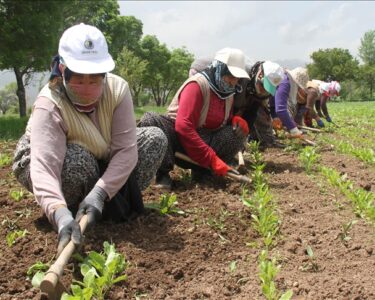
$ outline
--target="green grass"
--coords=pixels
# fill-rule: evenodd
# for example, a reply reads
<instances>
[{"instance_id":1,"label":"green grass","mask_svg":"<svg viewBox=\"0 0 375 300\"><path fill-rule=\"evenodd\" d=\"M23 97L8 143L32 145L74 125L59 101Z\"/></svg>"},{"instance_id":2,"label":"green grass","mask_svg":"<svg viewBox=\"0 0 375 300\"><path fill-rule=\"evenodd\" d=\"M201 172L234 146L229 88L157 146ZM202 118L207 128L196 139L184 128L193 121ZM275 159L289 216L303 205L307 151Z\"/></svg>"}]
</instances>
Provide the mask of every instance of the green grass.
<instances>
[{"instance_id":1,"label":"green grass","mask_svg":"<svg viewBox=\"0 0 375 300\"><path fill-rule=\"evenodd\" d=\"M7 115L3 116L0 116L0 141L9 140L17 140L24 134L28 119L28 117L21 118L16 115ZM160 114L164 114L167 110L167 107L146 106L142 107L136 107L134 108L136 119L138 120L142 117L145 112L152 111Z\"/></svg>"},{"instance_id":2,"label":"green grass","mask_svg":"<svg viewBox=\"0 0 375 300\"><path fill-rule=\"evenodd\" d=\"M163 114L166 113L167 109L167 107L148 106L147 106L142 106L144 107L134 107L135 115L137 120L141 119L141 118L145 112L149 112L150 111L155 112L159 114Z\"/></svg>"},{"instance_id":3,"label":"green grass","mask_svg":"<svg viewBox=\"0 0 375 300\"><path fill-rule=\"evenodd\" d=\"M6 115L0 117L0 140L16 140L18 139L24 134L28 119L28 117L19 118L21 117L14 115Z\"/></svg>"}]
</instances>

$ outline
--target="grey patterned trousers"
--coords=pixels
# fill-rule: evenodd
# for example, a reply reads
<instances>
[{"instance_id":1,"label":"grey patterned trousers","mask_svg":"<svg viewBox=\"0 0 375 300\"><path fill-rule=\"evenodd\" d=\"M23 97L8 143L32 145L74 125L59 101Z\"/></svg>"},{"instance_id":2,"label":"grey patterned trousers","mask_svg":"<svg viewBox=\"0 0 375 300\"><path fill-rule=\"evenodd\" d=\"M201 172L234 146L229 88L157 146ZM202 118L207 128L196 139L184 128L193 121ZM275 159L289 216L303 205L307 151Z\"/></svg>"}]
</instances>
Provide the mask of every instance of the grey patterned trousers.
<instances>
[{"instance_id":1,"label":"grey patterned trousers","mask_svg":"<svg viewBox=\"0 0 375 300\"><path fill-rule=\"evenodd\" d=\"M141 127L154 126L162 129L168 139L168 148L165 156L159 170L162 173L167 173L172 170L175 163L184 168L192 168L192 164L187 164L175 158L174 154L176 151L186 153L179 141L175 131L175 121L166 115L159 115L153 112L146 112L137 126ZM217 130L199 129L197 131L202 140L213 149L220 158L227 163L233 163L234 157L238 152L244 148L244 144L246 140L246 137L240 138L235 135L231 126L227 125Z\"/></svg>"},{"instance_id":2,"label":"grey patterned trousers","mask_svg":"<svg viewBox=\"0 0 375 300\"><path fill-rule=\"evenodd\" d=\"M77 144L68 144L61 175L62 183L62 190L68 206L75 205L81 201L95 185L100 176L100 164L91 153L81 146ZM159 128L152 127L146 128L136 128L138 153L138 161L135 170L136 178L140 189L143 190L149 185L160 165L167 149L168 140L164 134ZM30 139L24 135L18 142L14 156L13 171L18 181L23 185L31 192L33 191L30 175Z\"/></svg>"}]
</instances>

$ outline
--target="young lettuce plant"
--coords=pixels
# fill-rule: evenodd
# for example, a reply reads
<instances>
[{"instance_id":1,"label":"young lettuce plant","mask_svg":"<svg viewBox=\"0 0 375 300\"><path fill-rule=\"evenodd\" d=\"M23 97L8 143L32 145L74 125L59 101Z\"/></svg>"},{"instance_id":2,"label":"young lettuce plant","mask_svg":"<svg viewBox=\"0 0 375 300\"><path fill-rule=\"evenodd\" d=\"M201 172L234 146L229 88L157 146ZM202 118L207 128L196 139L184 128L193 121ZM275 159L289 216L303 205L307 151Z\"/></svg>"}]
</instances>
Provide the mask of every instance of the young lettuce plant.
<instances>
[{"instance_id":1,"label":"young lettuce plant","mask_svg":"<svg viewBox=\"0 0 375 300\"><path fill-rule=\"evenodd\" d=\"M38 288L40 287L40 284L43 279L45 275L45 272L49 269L51 262L45 263L44 263L40 261L37 262L28 268L27 273L28 278L31 279L31 284L32 282L33 287Z\"/></svg>"},{"instance_id":2,"label":"young lettuce plant","mask_svg":"<svg viewBox=\"0 0 375 300\"><path fill-rule=\"evenodd\" d=\"M14 201L19 202L22 198L23 200L23 198L25 194L23 189L19 189L21 190L14 190L10 191L10 196Z\"/></svg>"},{"instance_id":3,"label":"young lettuce plant","mask_svg":"<svg viewBox=\"0 0 375 300\"><path fill-rule=\"evenodd\" d=\"M83 277L82 281L73 280L77 285L71 284L72 295L64 293L61 299L64 300L74 300L79 299L88 300L93 298L99 300L103 300L106 293L114 284L127 279L127 275L116 276L121 273L129 266L122 254L116 252L114 244L109 244L106 240L103 245L104 247L104 253L99 253L92 250L84 260L80 267Z\"/></svg>"},{"instance_id":4,"label":"young lettuce plant","mask_svg":"<svg viewBox=\"0 0 375 300\"><path fill-rule=\"evenodd\" d=\"M160 197L160 202L158 203L148 203L144 205L148 208L158 210L161 215L165 215L175 213L180 214L184 214L185 212L177 207L176 206L178 203L176 194L171 193L173 194L162 194Z\"/></svg>"},{"instance_id":5,"label":"young lettuce plant","mask_svg":"<svg viewBox=\"0 0 375 300\"><path fill-rule=\"evenodd\" d=\"M19 239L24 237L29 233L26 229L24 230L17 230L9 232L6 236L6 239L8 247L12 247Z\"/></svg>"},{"instance_id":6,"label":"young lettuce plant","mask_svg":"<svg viewBox=\"0 0 375 300\"><path fill-rule=\"evenodd\" d=\"M303 148L300 153L299 156L300 161L301 161L306 172L310 175L313 170L313 167L318 161L320 157L320 155L316 152L316 148L310 146L306 146L308 147Z\"/></svg>"}]
</instances>

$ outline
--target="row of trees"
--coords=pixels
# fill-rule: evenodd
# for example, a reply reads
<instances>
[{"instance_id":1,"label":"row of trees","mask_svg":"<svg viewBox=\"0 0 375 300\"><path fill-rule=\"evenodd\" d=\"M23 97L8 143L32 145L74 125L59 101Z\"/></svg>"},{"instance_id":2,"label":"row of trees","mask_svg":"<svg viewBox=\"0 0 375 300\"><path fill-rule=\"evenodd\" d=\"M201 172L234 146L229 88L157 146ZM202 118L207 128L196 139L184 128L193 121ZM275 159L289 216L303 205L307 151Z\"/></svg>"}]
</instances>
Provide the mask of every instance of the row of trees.
<instances>
[{"instance_id":1,"label":"row of trees","mask_svg":"<svg viewBox=\"0 0 375 300\"><path fill-rule=\"evenodd\" d=\"M16 79L16 94L18 99L20 116L26 116L26 104L25 87L34 73L47 71L50 66L50 59L57 53L59 39L63 31L70 26L82 22L93 25L101 29L107 39L110 51L116 62L116 68L114 72L123 77L129 82L135 106L144 104L144 100L151 98L157 106L165 105L187 76L189 67L194 58L184 47L170 50L154 36L147 35L143 37L143 25L141 21L132 16L119 16L119 6L116 0L68 0L63 1L25 0L0 0L0 69L13 69ZM310 77L323 80L333 79L341 82L343 88L341 98L353 100L361 99L372 100L375 76L375 29L365 33L361 41L359 52L363 64L353 57L347 49L336 48L330 49L321 49L311 54L312 63L307 66L309 71ZM9 93L13 90L8 87L0 92L0 103L10 103Z\"/></svg>"},{"instance_id":2,"label":"row of trees","mask_svg":"<svg viewBox=\"0 0 375 300\"><path fill-rule=\"evenodd\" d=\"M14 71L17 85L16 93L18 98L20 116L26 116L26 104L25 85L29 85L32 74L49 70L51 58L57 53L59 38L65 29L81 22L98 27L106 36L111 54L117 62L117 66L114 72L124 77L128 80L136 105L138 104L140 94L145 91L151 94L157 105L164 105L170 95L187 76L189 67L193 59L193 55L184 48L169 50L165 44L161 44L155 36L143 36L143 25L141 21L132 16L120 16L119 7L117 0L67 0L63 1L25 0L0 0L0 70L9 69Z\"/></svg>"},{"instance_id":3,"label":"row of trees","mask_svg":"<svg viewBox=\"0 0 375 300\"><path fill-rule=\"evenodd\" d=\"M311 54L312 63L307 65L310 77L325 80L336 80L341 82L342 88L341 98L345 100L374 100L373 92L375 84L375 30L369 30L361 39L361 44L358 50L360 59L362 60L362 64L360 64L359 60L353 57L347 49L336 48L330 49L321 49Z\"/></svg>"}]
</instances>

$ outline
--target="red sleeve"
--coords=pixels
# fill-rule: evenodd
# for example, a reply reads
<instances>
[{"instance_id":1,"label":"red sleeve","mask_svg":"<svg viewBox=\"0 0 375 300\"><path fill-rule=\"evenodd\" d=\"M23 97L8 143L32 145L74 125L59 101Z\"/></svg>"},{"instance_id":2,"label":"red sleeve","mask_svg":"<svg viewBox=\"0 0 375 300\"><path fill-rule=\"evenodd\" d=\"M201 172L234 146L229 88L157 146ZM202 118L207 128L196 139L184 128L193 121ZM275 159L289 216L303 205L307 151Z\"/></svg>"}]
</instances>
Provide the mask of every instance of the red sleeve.
<instances>
[{"instance_id":1,"label":"red sleeve","mask_svg":"<svg viewBox=\"0 0 375 300\"><path fill-rule=\"evenodd\" d=\"M189 157L204 167L209 167L212 159L216 154L213 149L204 142L198 134L196 130L198 127L200 117L203 104L203 95L197 82L191 82L184 88L180 95L179 102L179 106L176 118L175 129L179 140Z\"/></svg>"}]
</instances>

